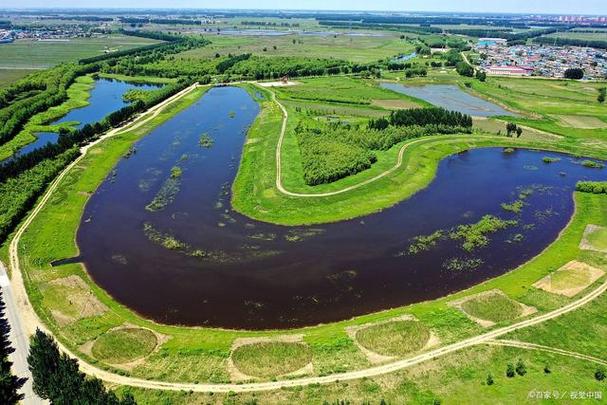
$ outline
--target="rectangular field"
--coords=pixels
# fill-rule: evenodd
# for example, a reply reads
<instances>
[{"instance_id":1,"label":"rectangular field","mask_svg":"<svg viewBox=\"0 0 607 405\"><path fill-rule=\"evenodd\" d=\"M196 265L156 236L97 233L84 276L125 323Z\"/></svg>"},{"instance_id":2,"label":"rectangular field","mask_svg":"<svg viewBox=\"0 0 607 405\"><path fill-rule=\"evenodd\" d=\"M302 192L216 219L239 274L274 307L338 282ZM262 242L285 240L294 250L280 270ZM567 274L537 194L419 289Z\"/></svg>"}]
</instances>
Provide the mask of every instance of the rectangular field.
<instances>
[{"instance_id":1,"label":"rectangular field","mask_svg":"<svg viewBox=\"0 0 607 405\"><path fill-rule=\"evenodd\" d=\"M0 44L0 69L42 69L50 67L62 62L74 61L82 58L95 56L101 54L106 50L116 51L129 49L159 42L158 41L142 38L119 35L109 35L104 37L86 38L77 38L66 41L42 41L18 40L12 43Z\"/></svg>"}]
</instances>

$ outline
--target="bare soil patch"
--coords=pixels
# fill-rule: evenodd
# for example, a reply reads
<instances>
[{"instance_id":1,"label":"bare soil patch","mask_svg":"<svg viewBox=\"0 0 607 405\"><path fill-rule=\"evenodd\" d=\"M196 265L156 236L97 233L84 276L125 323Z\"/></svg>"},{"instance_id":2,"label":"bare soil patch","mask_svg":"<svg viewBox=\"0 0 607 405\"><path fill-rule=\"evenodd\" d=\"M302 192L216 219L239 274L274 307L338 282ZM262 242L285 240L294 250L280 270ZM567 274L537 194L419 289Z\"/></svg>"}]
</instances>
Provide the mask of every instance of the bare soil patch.
<instances>
[{"instance_id":1,"label":"bare soil patch","mask_svg":"<svg viewBox=\"0 0 607 405\"><path fill-rule=\"evenodd\" d=\"M411 101L395 99L376 99L372 101L372 105L387 109L404 109L419 108L419 105Z\"/></svg>"},{"instance_id":2,"label":"bare soil patch","mask_svg":"<svg viewBox=\"0 0 607 405\"><path fill-rule=\"evenodd\" d=\"M300 84L299 82L291 81L285 81L287 82L281 81L276 81L272 82L260 82L257 84L263 87L283 87L294 86Z\"/></svg>"},{"instance_id":3,"label":"bare soil patch","mask_svg":"<svg viewBox=\"0 0 607 405\"><path fill-rule=\"evenodd\" d=\"M554 272L538 281L533 286L548 292L561 295L568 297L572 297L584 290L605 274L603 270L578 261L571 261Z\"/></svg>"},{"instance_id":4,"label":"bare soil patch","mask_svg":"<svg viewBox=\"0 0 607 405\"><path fill-rule=\"evenodd\" d=\"M602 120L597 117L592 116L574 115L559 115L555 116L558 120L561 126L576 128L589 129L594 129L607 128L607 122Z\"/></svg>"},{"instance_id":5,"label":"bare soil patch","mask_svg":"<svg viewBox=\"0 0 607 405\"><path fill-rule=\"evenodd\" d=\"M598 225L588 224L585 230L581 241L579 247L584 250L590 250L602 252L607 252L607 228Z\"/></svg>"},{"instance_id":6,"label":"bare soil patch","mask_svg":"<svg viewBox=\"0 0 607 405\"><path fill-rule=\"evenodd\" d=\"M84 318L101 315L109 309L96 297L82 278L76 275L72 275L67 277L53 280L49 282L43 290L44 297L53 316L58 324L63 326Z\"/></svg>"}]
</instances>

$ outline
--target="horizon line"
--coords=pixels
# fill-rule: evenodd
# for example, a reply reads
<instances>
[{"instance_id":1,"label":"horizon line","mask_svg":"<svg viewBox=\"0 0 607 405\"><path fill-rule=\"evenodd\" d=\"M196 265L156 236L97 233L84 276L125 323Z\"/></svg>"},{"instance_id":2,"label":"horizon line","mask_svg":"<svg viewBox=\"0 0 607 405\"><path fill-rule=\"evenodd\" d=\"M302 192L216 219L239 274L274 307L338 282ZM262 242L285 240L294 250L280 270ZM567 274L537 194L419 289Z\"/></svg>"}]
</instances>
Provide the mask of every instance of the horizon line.
<instances>
[{"instance_id":1,"label":"horizon line","mask_svg":"<svg viewBox=\"0 0 607 405\"><path fill-rule=\"evenodd\" d=\"M495 11L467 11L411 10L378 10L356 9L316 9L286 8L279 9L269 8L220 8L186 7L120 7L110 6L100 7L78 6L38 6L36 7L22 7L0 8L1 12L19 11L58 10L56 11L71 10L76 11L85 10L89 11L93 10L132 11L164 10L169 11L197 10L204 11L274 11L275 13L286 12L314 12L325 13L329 12L350 13L429 13L452 14L488 14L517 15L526 16L530 15L543 16L557 16L561 15L574 16L585 16L600 17L607 16L607 14L579 13L559 13L549 12L545 13L533 12L517 12Z\"/></svg>"}]
</instances>

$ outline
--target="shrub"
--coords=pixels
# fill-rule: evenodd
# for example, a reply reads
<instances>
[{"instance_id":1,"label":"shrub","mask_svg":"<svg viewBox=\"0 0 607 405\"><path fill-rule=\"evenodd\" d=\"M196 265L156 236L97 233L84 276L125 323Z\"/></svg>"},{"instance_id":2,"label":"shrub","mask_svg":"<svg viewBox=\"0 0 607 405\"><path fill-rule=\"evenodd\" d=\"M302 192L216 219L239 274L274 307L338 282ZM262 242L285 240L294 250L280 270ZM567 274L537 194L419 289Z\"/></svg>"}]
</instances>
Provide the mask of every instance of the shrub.
<instances>
[{"instance_id":1,"label":"shrub","mask_svg":"<svg viewBox=\"0 0 607 405\"><path fill-rule=\"evenodd\" d=\"M599 194L607 194L607 182L585 181L581 181L576 184L576 191L588 193Z\"/></svg>"}]
</instances>

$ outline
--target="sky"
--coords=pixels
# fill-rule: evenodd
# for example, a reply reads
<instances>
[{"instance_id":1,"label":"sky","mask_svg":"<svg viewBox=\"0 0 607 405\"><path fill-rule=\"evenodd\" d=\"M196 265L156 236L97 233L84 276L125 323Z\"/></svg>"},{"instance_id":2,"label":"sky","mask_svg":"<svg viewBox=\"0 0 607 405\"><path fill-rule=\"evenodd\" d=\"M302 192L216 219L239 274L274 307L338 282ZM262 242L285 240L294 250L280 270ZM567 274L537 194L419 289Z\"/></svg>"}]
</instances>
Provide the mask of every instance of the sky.
<instances>
[{"instance_id":1,"label":"sky","mask_svg":"<svg viewBox=\"0 0 607 405\"><path fill-rule=\"evenodd\" d=\"M65 7L80 8L206 8L285 9L338 10L378 10L401 11L441 11L525 13L564 14L594 14L607 15L607 0L476 0L323 0L301 0L297 1L273 0L224 0L220 1L194 0L132 0L126 1L120 0L20 0L16 2L11 2L10 7L29 8L61 8ZM9 6L9 0L1 0L5 7Z\"/></svg>"}]
</instances>

